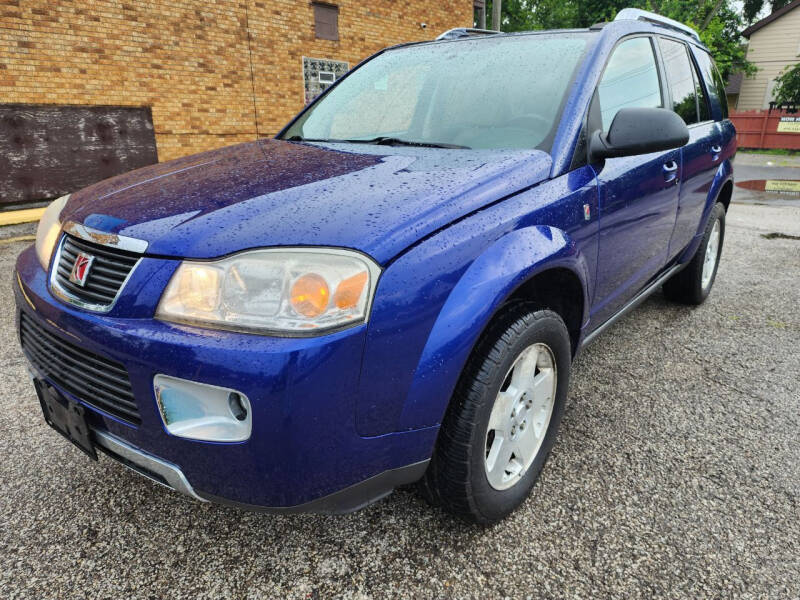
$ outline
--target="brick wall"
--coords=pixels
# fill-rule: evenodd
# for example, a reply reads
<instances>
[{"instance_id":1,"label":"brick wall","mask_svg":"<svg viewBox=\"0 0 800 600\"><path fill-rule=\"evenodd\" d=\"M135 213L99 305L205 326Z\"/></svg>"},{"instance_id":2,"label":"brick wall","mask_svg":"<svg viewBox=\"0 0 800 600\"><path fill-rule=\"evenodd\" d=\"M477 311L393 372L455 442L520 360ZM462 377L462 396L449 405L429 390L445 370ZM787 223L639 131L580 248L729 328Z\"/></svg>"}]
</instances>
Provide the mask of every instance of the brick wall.
<instances>
[{"instance_id":1,"label":"brick wall","mask_svg":"<svg viewBox=\"0 0 800 600\"><path fill-rule=\"evenodd\" d=\"M429 39L448 28L471 25L473 0L338 0L339 41L315 40L313 6L306 0L119 0L0 0L0 103L151 106L160 161L276 133L303 105L302 56L348 61L352 66L380 48L399 42Z\"/></svg>"}]
</instances>

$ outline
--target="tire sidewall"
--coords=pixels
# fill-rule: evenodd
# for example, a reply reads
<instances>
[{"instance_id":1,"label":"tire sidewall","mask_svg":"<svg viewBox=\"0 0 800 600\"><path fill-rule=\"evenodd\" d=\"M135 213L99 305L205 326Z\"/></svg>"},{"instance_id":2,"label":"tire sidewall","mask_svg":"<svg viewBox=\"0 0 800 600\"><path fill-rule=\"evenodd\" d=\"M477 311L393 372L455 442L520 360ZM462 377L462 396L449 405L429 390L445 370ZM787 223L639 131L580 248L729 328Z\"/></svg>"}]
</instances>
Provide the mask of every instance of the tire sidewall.
<instances>
[{"instance_id":1,"label":"tire sidewall","mask_svg":"<svg viewBox=\"0 0 800 600\"><path fill-rule=\"evenodd\" d=\"M710 293L714 285L723 250L725 235L725 212L724 208L721 204L717 203L712 210L701 244L697 257L695 286L698 298L702 301L706 299ZM708 286L704 289L702 285L702 278L703 266L708 246L708 242L714 225L718 220L720 223L720 236L714 270Z\"/></svg>"},{"instance_id":2,"label":"tire sidewall","mask_svg":"<svg viewBox=\"0 0 800 600\"><path fill-rule=\"evenodd\" d=\"M473 451L470 460L471 481L476 507L484 516L487 521L494 521L513 511L528 495L544 464L556 438L566 399L571 361L570 338L563 322L555 313L546 312L544 318L538 318L522 332L513 336L511 343L504 348L499 365L494 369L491 384L487 387L473 432L471 443ZM551 350L556 361L557 384L553 410L545 437L536 457L520 481L507 490L496 490L489 483L485 468L485 443L489 420L495 401L506 376L522 351L536 343L545 343Z\"/></svg>"}]
</instances>

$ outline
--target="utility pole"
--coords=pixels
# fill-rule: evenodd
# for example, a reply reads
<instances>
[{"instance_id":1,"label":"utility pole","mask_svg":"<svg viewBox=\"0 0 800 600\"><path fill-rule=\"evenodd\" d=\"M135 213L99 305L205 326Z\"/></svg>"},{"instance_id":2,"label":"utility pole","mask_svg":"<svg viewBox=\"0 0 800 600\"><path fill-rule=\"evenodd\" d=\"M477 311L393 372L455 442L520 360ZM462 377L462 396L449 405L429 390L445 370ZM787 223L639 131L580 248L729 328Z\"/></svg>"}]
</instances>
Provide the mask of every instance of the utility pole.
<instances>
[{"instance_id":1,"label":"utility pole","mask_svg":"<svg viewBox=\"0 0 800 600\"><path fill-rule=\"evenodd\" d=\"M502 24L501 22L502 0L493 0L492 13L492 25L493 29L497 31L501 31Z\"/></svg>"},{"instance_id":2,"label":"utility pole","mask_svg":"<svg viewBox=\"0 0 800 600\"><path fill-rule=\"evenodd\" d=\"M478 28L482 29L486 29L486 4L485 0L475 0L474 4L478 10Z\"/></svg>"}]
</instances>

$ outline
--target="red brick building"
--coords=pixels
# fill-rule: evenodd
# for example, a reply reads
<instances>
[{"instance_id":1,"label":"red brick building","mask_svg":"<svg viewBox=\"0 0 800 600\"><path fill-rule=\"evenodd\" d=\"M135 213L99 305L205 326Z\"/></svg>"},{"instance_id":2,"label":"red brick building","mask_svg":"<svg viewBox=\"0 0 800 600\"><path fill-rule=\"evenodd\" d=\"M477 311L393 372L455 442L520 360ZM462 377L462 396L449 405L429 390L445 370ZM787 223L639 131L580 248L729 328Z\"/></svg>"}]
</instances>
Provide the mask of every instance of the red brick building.
<instances>
[{"instance_id":1,"label":"red brick building","mask_svg":"<svg viewBox=\"0 0 800 600\"><path fill-rule=\"evenodd\" d=\"M133 118L131 127L151 127L160 161L216 147L275 134L284 123L303 106L305 100L362 59L385 46L401 42L432 38L445 29L472 25L474 0L331 0L325 3L293 0L0 0L0 110L6 105L5 118L0 111L0 157L8 155L20 129L33 127L28 117L39 109L32 107L26 112L19 105L138 107L150 108ZM107 126L106 142L118 133L111 120ZM151 118L153 126L141 124Z\"/></svg>"}]
</instances>

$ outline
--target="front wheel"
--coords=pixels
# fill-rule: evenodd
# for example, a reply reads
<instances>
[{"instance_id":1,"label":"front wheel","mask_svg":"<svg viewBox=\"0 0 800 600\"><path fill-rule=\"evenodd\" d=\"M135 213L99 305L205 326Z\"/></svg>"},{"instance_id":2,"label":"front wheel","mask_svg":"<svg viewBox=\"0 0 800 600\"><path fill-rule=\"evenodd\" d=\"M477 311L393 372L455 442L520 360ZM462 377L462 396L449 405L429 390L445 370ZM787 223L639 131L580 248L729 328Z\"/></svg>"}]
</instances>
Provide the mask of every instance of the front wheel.
<instances>
[{"instance_id":1,"label":"front wheel","mask_svg":"<svg viewBox=\"0 0 800 600\"><path fill-rule=\"evenodd\" d=\"M698 305L705 301L709 294L715 280L721 255L725 232L725 219L726 213L724 207L721 203L717 203L714 207L699 247L695 255L686 267L669 279L663 286L664 294L671 300L685 304Z\"/></svg>"},{"instance_id":2,"label":"front wheel","mask_svg":"<svg viewBox=\"0 0 800 600\"><path fill-rule=\"evenodd\" d=\"M541 470L556 437L566 397L571 360L570 339L566 326L558 314L548 310L534 310L529 306L517 305L510 308L492 323L471 356L460 380L442 424L434 455L421 485L425 496L454 514L477 523L488 524L504 518L525 500Z\"/></svg>"}]
</instances>

